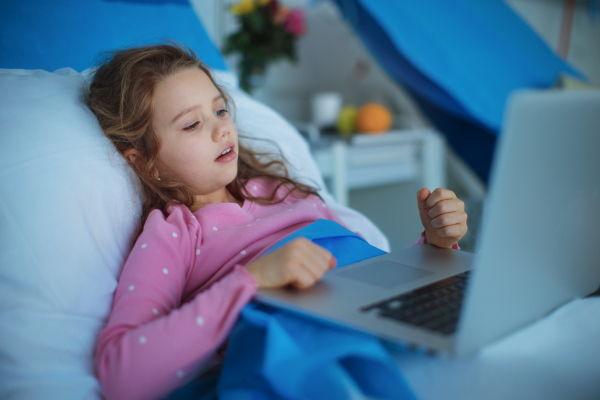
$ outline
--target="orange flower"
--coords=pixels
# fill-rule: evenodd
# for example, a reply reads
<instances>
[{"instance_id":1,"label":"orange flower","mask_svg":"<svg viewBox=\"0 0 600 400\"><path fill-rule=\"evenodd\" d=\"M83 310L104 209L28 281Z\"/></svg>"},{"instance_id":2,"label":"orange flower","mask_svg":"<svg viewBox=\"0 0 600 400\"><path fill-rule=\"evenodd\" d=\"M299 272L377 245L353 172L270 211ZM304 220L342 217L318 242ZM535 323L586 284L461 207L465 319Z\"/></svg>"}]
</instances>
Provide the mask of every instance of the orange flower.
<instances>
[{"instance_id":1,"label":"orange flower","mask_svg":"<svg viewBox=\"0 0 600 400\"><path fill-rule=\"evenodd\" d=\"M279 7L276 12L275 17L274 15L273 21L275 25L281 25L285 23L287 19L287 17L290 12L290 10L286 7Z\"/></svg>"}]
</instances>

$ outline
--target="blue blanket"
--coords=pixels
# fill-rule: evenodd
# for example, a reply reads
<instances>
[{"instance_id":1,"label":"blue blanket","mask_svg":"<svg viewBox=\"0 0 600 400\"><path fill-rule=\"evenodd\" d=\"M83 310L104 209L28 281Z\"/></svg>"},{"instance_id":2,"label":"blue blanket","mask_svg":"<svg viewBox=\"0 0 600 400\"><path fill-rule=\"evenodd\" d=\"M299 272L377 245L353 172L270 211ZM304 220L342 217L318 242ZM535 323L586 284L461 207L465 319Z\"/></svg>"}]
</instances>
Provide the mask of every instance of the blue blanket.
<instances>
[{"instance_id":1,"label":"blue blanket","mask_svg":"<svg viewBox=\"0 0 600 400\"><path fill-rule=\"evenodd\" d=\"M401 375L394 360L378 338L355 331L324 324L317 321L257 303L251 303L242 310L240 318L231 333L227 350L221 373L189 384L171 395L168 400L206 400L211 399L240 400L301 399L354 399L366 396L379 399L415 399ZM369 244L362 238L333 221L319 220L284 239L267 252L271 252L297 237L305 237L329 250L337 259L340 267L385 253Z\"/></svg>"}]
</instances>

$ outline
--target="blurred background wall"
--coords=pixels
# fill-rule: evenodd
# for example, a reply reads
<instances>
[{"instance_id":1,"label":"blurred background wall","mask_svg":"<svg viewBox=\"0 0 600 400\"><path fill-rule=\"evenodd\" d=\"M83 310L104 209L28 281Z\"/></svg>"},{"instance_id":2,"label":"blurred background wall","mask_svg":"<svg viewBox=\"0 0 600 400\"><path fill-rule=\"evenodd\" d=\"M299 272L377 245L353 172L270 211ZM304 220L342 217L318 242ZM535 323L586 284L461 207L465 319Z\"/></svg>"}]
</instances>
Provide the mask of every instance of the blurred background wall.
<instances>
[{"instance_id":1,"label":"blurred background wall","mask_svg":"<svg viewBox=\"0 0 600 400\"><path fill-rule=\"evenodd\" d=\"M291 121L310 121L310 99L316 92L335 91L343 94L345 103L360 105L369 101L377 101L385 104L393 113L399 126L414 127L431 125L404 89L388 76L377 63L334 4L328 0L319 1L305 0L280 0L282 4L291 7L302 7L306 14L307 33L298 42L298 64L283 61L268 68L264 85L253 93L256 98L271 106ZM409 246L418 238L422 229L416 207L416 192L421 188L416 181L350 191L349 205L371 218L389 238L392 250ZM589 78L591 84L600 85L600 17L592 1L577 0L575 6L567 60ZM553 50L558 51L564 0L505 0L537 33ZM229 5L238 2L227 0L192 0L195 9L213 40L221 49L225 37L236 29L235 20L227 10ZM462 170L448 168L448 187L466 201L470 231L460 244L467 250L474 250L474 239L481 209L480 201L470 201L457 176ZM236 60L234 56L226 58L230 68L235 68ZM485 191L485 185L479 181L480 189Z\"/></svg>"}]
</instances>

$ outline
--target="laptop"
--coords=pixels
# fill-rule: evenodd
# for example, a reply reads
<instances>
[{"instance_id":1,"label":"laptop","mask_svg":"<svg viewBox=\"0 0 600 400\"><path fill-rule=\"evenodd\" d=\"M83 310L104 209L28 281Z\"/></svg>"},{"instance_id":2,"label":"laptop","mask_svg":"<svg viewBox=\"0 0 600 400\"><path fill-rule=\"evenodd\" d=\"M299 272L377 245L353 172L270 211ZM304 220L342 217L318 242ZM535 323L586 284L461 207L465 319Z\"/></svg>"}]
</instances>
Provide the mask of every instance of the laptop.
<instances>
[{"instance_id":1,"label":"laptop","mask_svg":"<svg viewBox=\"0 0 600 400\"><path fill-rule=\"evenodd\" d=\"M311 288L304 290L288 288L258 290L257 301L324 321L376 335L383 339L460 357L471 354L486 345L537 320L563 304L594 292L600 284L600 126L600 91L527 90L514 93L508 101L490 177L490 183L474 253L450 249L441 249L431 245L416 246L329 271Z\"/></svg>"}]
</instances>

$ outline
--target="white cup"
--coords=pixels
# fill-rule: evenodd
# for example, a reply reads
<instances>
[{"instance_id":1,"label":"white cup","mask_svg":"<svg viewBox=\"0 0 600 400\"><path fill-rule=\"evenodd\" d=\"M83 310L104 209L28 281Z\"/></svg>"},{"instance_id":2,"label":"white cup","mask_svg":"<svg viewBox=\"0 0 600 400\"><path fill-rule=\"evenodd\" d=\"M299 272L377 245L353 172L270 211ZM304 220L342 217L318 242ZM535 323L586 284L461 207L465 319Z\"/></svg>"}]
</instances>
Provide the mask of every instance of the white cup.
<instances>
[{"instance_id":1,"label":"white cup","mask_svg":"<svg viewBox=\"0 0 600 400\"><path fill-rule=\"evenodd\" d=\"M339 113L343 103L343 99L341 94L337 92L322 92L324 93L319 93L313 96L311 100L312 123L321 128L328 126L335 125Z\"/></svg>"}]
</instances>

